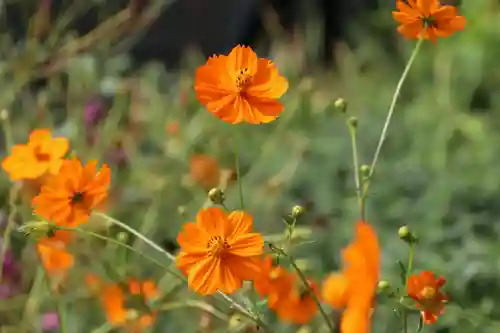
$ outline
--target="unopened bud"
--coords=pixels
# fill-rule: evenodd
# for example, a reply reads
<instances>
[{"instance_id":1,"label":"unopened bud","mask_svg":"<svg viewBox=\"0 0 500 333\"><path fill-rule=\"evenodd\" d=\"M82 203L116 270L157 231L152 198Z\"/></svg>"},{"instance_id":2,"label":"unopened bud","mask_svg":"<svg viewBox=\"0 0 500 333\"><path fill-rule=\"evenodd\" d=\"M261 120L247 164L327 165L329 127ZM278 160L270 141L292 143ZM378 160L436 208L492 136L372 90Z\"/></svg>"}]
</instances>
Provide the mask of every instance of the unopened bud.
<instances>
[{"instance_id":1,"label":"unopened bud","mask_svg":"<svg viewBox=\"0 0 500 333\"><path fill-rule=\"evenodd\" d=\"M292 210L291 214L292 218L297 219L303 215L304 215L306 211L304 207L297 205L293 207Z\"/></svg>"},{"instance_id":2,"label":"unopened bud","mask_svg":"<svg viewBox=\"0 0 500 333\"><path fill-rule=\"evenodd\" d=\"M350 117L348 120L348 124L350 128L355 129L357 128L358 122L358 118L356 117Z\"/></svg>"},{"instance_id":3,"label":"unopened bud","mask_svg":"<svg viewBox=\"0 0 500 333\"><path fill-rule=\"evenodd\" d=\"M391 287L389 282L385 280L381 280L380 282L379 280L378 287L379 291L384 292L390 290Z\"/></svg>"},{"instance_id":4,"label":"unopened bud","mask_svg":"<svg viewBox=\"0 0 500 333\"><path fill-rule=\"evenodd\" d=\"M417 243L418 240L416 236L410 231L409 227L405 225L399 228L398 233L399 238L409 244L413 244Z\"/></svg>"},{"instance_id":5,"label":"unopened bud","mask_svg":"<svg viewBox=\"0 0 500 333\"><path fill-rule=\"evenodd\" d=\"M177 207L177 212L180 216L185 217L187 213L186 207L181 205Z\"/></svg>"},{"instance_id":6,"label":"unopened bud","mask_svg":"<svg viewBox=\"0 0 500 333\"><path fill-rule=\"evenodd\" d=\"M128 234L125 232L120 232L116 235L116 239L120 242L123 243L127 243L128 239Z\"/></svg>"},{"instance_id":7,"label":"unopened bud","mask_svg":"<svg viewBox=\"0 0 500 333\"><path fill-rule=\"evenodd\" d=\"M45 237L50 238L54 236L56 231L57 231L57 227L53 224L51 224L45 221L30 221L18 228L18 231L22 232L25 236L29 236L34 238L38 240Z\"/></svg>"},{"instance_id":8,"label":"unopened bud","mask_svg":"<svg viewBox=\"0 0 500 333\"><path fill-rule=\"evenodd\" d=\"M364 183L368 181L369 181L370 177L371 170L370 166L366 165L362 165L359 170L361 178L361 179L363 182Z\"/></svg>"},{"instance_id":9,"label":"unopened bud","mask_svg":"<svg viewBox=\"0 0 500 333\"><path fill-rule=\"evenodd\" d=\"M343 113L345 113L347 109L347 102L342 98L337 98L339 99L335 100L334 105L336 109Z\"/></svg>"},{"instance_id":10,"label":"unopened bud","mask_svg":"<svg viewBox=\"0 0 500 333\"><path fill-rule=\"evenodd\" d=\"M208 196L210 200L213 204L219 205L223 205L223 204L225 200L225 195L223 191L221 189L217 188L213 188L208 192Z\"/></svg>"}]
</instances>

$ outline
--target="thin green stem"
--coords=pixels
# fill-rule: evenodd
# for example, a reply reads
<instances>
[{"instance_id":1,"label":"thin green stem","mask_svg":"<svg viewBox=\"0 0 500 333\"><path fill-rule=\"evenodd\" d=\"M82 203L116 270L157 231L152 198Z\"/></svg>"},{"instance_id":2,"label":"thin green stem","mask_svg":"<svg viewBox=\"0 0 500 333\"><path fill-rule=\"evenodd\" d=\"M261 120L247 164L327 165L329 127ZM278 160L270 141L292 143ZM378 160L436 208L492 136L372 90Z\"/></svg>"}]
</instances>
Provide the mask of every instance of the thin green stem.
<instances>
[{"instance_id":1,"label":"thin green stem","mask_svg":"<svg viewBox=\"0 0 500 333\"><path fill-rule=\"evenodd\" d=\"M233 138L234 149L235 163L236 173L238 185L239 193L240 205L240 209L244 210L245 208L244 202L243 187L241 175L240 164L240 156L239 152L238 141L236 135L234 135Z\"/></svg>"},{"instance_id":2,"label":"thin green stem","mask_svg":"<svg viewBox=\"0 0 500 333\"><path fill-rule=\"evenodd\" d=\"M335 328L333 324L328 315L321 305L321 303L315 292L309 283L306 277L296 263L292 255L287 253L281 249L270 244L270 248L275 252L287 258L299 277L299 278L306 289L313 299L321 315L324 319L327 325L330 332L332 333L336 333Z\"/></svg>"},{"instance_id":3,"label":"thin green stem","mask_svg":"<svg viewBox=\"0 0 500 333\"><path fill-rule=\"evenodd\" d=\"M354 178L356 189L356 195L357 197L361 220L365 220L365 214L363 194L362 191L363 191L361 182L360 177L359 158L357 144L357 132L355 127L350 124L348 124L349 131L351 140L352 150L352 154L354 173Z\"/></svg>"},{"instance_id":4,"label":"thin green stem","mask_svg":"<svg viewBox=\"0 0 500 333\"><path fill-rule=\"evenodd\" d=\"M68 330L67 320L66 309L61 299L60 295L55 295L56 300L58 317L59 317L59 332L62 333L66 333L70 330ZM48 276L47 279L49 279Z\"/></svg>"},{"instance_id":5,"label":"thin green stem","mask_svg":"<svg viewBox=\"0 0 500 333\"><path fill-rule=\"evenodd\" d=\"M0 281L2 281L3 275L3 270L5 255L10 245L10 237L14 228L15 224L15 220L17 213L17 206L16 202L18 198L22 186L18 183L12 186L9 192L8 207L9 205L9 213L7 219L7 223L2 239L2 244L0 248ZM9 152L14 143L13 142L13 137L12 130L10 122L10 118L7 110L0 110L0 117L4 133L5 141L5 147L7 152Z\"/></svg>"},{"instance_id":6,"label":"thin green stem","mask_svg":"<svg viewBox=\"0 0 500 333\"><path fill-rule=\"evenodd\" d=\"M415 245L410 243L409 248L409 255L407 267L406 272L405 286L404 287L403 293L407 293L408 282L408 278L411 272L413 265L414 253L414 249ZM408 333L408 310L404 309L403 308L401 317L402 319L403 331L404 333Z\"/></svg>"},{"instance_id":7,"label":"thin green stem","mask_svg":"<svg viewBox=\"0 0 500 333\"><path fill-rule=\"evenodd\" d=\"M395 89L386 119L378 142L377 146L370 168L368 178L364 187L363 192L363 197L365 197L367 193L381 152L382 148L387 136L389 126L391 122L395 109L396 104L399 98L402 87L416 58L423 43L423 39L420 39L417 43L410 57Z\"/></svg>"},{"instance_id":8,"label":"thin green stem","mask_svg":"<svg viewBox=\"0 0 500 333\"><path fill-rule=\"evenodd\" d=\"M39 310L40 296L44 289L44 271L42 267L39 267L36 273L26 302L24 308L22 315L22 325L28 330L30 321L32 322Z\"/></svg>"},{"instance_id":9,"label":"thin green stem","mask_svg":"<svg viewBox=\"0 0 500 333\"><path fill-rule=\"evenodd\" d=\"M103 218L109 222L133 235L145 243L152 248L161 253L174 262L176 261L176 257L168 252L145 236L131 227L126 224L103 213L95 212L94 214ZM217 293L234 309L244 316L253 321L262 328L265 332L270 332L270 331L266 324L256 316L248 311L246 308L234 300L229 296L219 291Z\"/></svg>"},{"instance_id":10,"label":"thin green stem","mask_svg":"<svg viewBox=\"0 0 500 333\"><path fill-rule=\"evenodd\" d=\"M415 248L415 246L414 244L410 244L409 247L409 256L407 268L407 275L406 284L407 286L408 276L411 273L413 264Z\"/></svg>"},{"instance_id":11,"label":"thin green stem","mask_svg":"<svg viewBox=\"0 0 500 333\"><path fill-rule=\"evenodd\" d=\"M229 320L228 316L224 313L218 310L214 307L207 303L195 300L187 300L180 302L172 302L164 304L160 308L161 311L167 311L184 308L188 307L197 308L204 311L221 320L225 321Z\"/></svg>"},{"instance_id":12,"label":"thin green stem","mask_svg":"<svg viewBox=\"0 0 500 333\"><path fill-rule=\"evenodd\" d=\"M127 244L121 242L115 239L90 231L81 228L75 227L69 228L58 226L57 229L62 230L74 231L79 233L83 235L86 235L109 242L126 249L146 259L160 267L166 270L171 274L181 279L185 280L185 277L176 272L170 270L157 260L139 251L133 247Z\"/></svg>"},{"instance_id":13,"label":"thin green stem","mask_svg":"<svg viewBox=\"0 0 500 333\"><path fill-rule=\"evenodd\" d=\"M408 320L407 313L404 309L401 317L402 321L403 331L404 333L408 333Z\"/></svg>"}]
</instances>

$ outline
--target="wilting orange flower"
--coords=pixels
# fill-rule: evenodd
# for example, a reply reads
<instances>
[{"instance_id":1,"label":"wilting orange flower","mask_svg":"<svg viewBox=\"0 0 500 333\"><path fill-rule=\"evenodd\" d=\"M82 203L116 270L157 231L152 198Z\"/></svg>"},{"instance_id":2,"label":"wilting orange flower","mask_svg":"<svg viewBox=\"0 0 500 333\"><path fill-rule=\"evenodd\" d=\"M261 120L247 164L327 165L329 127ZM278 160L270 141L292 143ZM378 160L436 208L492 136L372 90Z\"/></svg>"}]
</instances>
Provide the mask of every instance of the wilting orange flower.
<instances>
[{"instance_id":1,"label":"wilting orange flower","mask_svg":"<svg viewBox=\"0 0 500 333\"><path fill-rule=\"evenodd\" d=\"M380 249L376 233L370 225L363 221L358 221L356 225L356 233L355 240L343 250L343 271L340 273L334 273L327 277L324 282L322 291L322 295L325 302L335 308L345 308L342 318L341 325L341 333L366 333L370 332L370 321L372 310L372 303L375 295L379 277L380 257Z\"/></svg>"},{"instance_id":2,"label":"wilting orange flower","mask_svg":"<svg viewBox=\"0 0 500 333\"><path fill-rule=\"evenodd\" d=\"M195 223L190 222L185 224L182 231L177 238L181 250L177 258L177 265L188 277L188 284L190 288L202 295L212 294L218 290L229 294L241 288L243 280L253 280L260 273L259 258L263 254L264 238L258 233L252 232L253 224L253 217L242 211L236 211L226 214L222 209L214 207L200 210L197 214Z\"/></svg>"},{"instance_id":3,"label":"wilting orange flower","mask_svg":"<svg viewBox=\"0 0 500 333\"><path fill-rule=\"evenodd\" d=\"M408 295L416 301L418 307L422 309L421 313L425 324L431 324L436 322L438 318L444 311L444 306L448 299L446 295L439 290L447 282L443 276L436 277L433 272L428 271L424 271L419 274L412 275L408 277Z\"/></svg>"},{"instance_id":4,"label":"wilting orange flower","mask_svg":"<svg viewBox=\"0 0 500 333\"><path fill-rule=\"evenodd\" d=\"M192 178L195 182L203 187L207 190L218 186L221 176L221 172L218 161L214 157L207 155L200 155L202 154L192 156L190 162L190 174Z\"/></svg>"},{"instance_id":5,"label":"wilting orange flower","mask_svg":"<svg viewBox=\"0 0 500 333\"><path fill-rule=\"evenodd\" d=\"M147 303L158 297L159 293L154 282L149 280L144 281L130 280L125 288L121 284L113 283L105 283L99 279L96 275L88 274L85 279L86 285L90 288L92 293L99 295L102 306L106 314L109 323L115 326L123 327L130 332L140 332L154 323L157 314L149 309ZM130 316L133 311L137 316Z\"/></svg>"},{"instance_id":6,"label":"wilting orange flower","mask_svg":"<svg viewBox=\"0 0 500 333\"><path fill-rule=\"evenodd\" d=\"M220 55L209 58L205 65L201 66L196 72L194 89L197 97L201 104L205 105L208 111L212 113L224 121L235 124L242 122L247 122L252 124L267 123L276 119L283 110L283 105L277 100L288 90L288 81L280 75L275 65L268 59L258 58L256 54L250 47L237 46L227 55Z\"/></svg>"},{"instance_id":7,"label":"wilting orange flower","mask_svg":"<svg viewBox=\"0 0 500 333\"><path fill-rule=\"evenodd\" d=\"M437 0L408 0L408 4L402 0L397 0L397 9L400 11L394 11L393 16L396 21L400 23L398 30L405 37L411 39L419 39L421 38L431 40L435 42L438 37L446 37L450 36L459 30L463 30L466 23L465 17L457 15L457 9L453 6L447 5L443 5Z\"/></svg>"},{"instance_id":8,"label":"wilting orange flower","mask_svg":"<svg viewBox=\"0 0 500 333\"><path fill-rule=\"evenodd\" d=\"M22 144L14 145L10 155L4 158L2 162L2 167L9 175L12 180L36 179L47 173L56 174L59 170L62 163L62 159L67 152L69 147L69 141L64 137L53 138L49 129L36 129L31 132L27 144Z\"/></svg>"},{"instance_id":9,"label":"wilting orange flower","mask_svg":"<svg viewBox=\"0 0 500 333\"><path fill-rule=\"evenodd\" d=\"M58 225L76 226L87 222L91 211L103 203L107 196L110 183L110 169L104 164L98 171L97 166L97 161L90 161L84 166L77 158L73 158L64 161L59 173L51 178L42 186L40 194L33 199L34 212L45 219L53 222Z\"/></svg>"}]
</instances>

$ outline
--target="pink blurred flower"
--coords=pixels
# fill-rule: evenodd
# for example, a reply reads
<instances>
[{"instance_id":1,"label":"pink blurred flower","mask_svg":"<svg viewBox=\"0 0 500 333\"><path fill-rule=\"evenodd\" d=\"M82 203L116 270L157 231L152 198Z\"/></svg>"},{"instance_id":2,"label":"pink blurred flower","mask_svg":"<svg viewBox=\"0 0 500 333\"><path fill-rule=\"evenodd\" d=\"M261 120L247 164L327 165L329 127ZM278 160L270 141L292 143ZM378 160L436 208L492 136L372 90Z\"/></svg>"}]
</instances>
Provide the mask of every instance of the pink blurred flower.
<instances>
[{"instance_id":1,"label":"pink blurred flower","mask_svg":"<svg viewBox=\"0 0 500 333\"><path fill-rule=\"evenodd\" d=\"M43 314L42 319L42 327L43 331L54 331L58 329L59 327L59 317L57 313L55 312L51 312Z\"/></svg>"}]
</instances>

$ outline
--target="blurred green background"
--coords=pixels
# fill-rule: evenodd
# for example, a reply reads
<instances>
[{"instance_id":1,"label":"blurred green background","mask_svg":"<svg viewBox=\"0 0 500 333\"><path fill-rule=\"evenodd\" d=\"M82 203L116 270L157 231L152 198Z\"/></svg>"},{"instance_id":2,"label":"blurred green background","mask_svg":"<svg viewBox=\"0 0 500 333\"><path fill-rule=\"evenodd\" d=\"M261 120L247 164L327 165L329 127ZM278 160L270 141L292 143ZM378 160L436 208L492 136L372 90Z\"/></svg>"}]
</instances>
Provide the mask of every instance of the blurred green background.
<instances>
[{"instance_id":1,"label":"blurred green background","mask_svg":"<svg viewBox=\"0 0 500 333\"><path fill-rule=\"evenodd\" d=\"M239 142L246 207L254 216L257 230L269 235L283 231L281 217L297 204L307 207L307 214L300 221L301 227L310 227L315 242L296 248L295 255L304 260L307 273L319 282L330 271L338 269L340 249L350 240L358 213L352 173L351 145L344 116L332 104L340 96L348 102L347 116L358 116L359 150L362 165L371 162L395 86L414 44L396 35L389 6L372 15L372 29L352 29L359 46L352 50L341 42L336 49L337 68L327 71L311 66L320 39L317 25L313 19L297 43L289 43L277 33L270 55L291 84L284 98L285 112L279 120L264 126L230 126L214 118L197 103L192 88L194 70L206 60L194 52L186 58L181 72L167 72L162 63L147 63L138 71L129 71L130 61L126 53L108 54L106 41L77 54L62 54L66 60L55 70L40 65L47 59L59 59L54 48L30 42L14 44L7 34L0 37L1 73L0 107L9 111L15 143L25 142L31 128L52 127L55 134L69 137L75 152L85 159L97 158L112 164L114 175L110 214L172 251L178 231L206 202L206 190L190 177L190 158L200 153L214 157L223 169L234 169L233 140ZM447 278L446 290L452 301L437 324L424 328L424 332L455 333L500 333L500 245L498 241L500 229L500 115L500 6L496 0L463 1L460 11L468 20L467 29L448 39L425 44L404 86L368 199L367 217L377 230L383 247L382 277L398 285L398 260L407 261L407 247L397 236L398 227L406 223L419 237L414 266L415 270L431 270ZM83 238L71 248L77 256L77 265L72 269L63 298L68 312L71 332L108 332L102 310L85 288L82 277L91 272L114 280L117 276L154 278L167 295L166 303L196 298L167 272L111 245ZM0 332L35 332L41 329L39 314L55 310L54 297L37 283L37 263L28 239L14 231L11 244L23 266L21 294L0 301ZM201 312L195 308L162 312L151 332L199 332ZM374 318L374 332L399 332L399 323L389 306L380 305ZM109 111L108 116L93 128L83 126L85 113L92 103L102 103L101 108ZM3 211L7 214L10 183L4 173L0 186ZM238 208L238 187L232 182L227 189L227 206ZM130 237L129 244L167 264L164 257ZM295 332L300 328L275 322L275 332ZM88 227L116 238L116 230L103 228L97 222ZM217 321L211 332L228 332L227 324ZM48 78L45 86L31 84L39 77ZM26 209L16 223L21 224L30 217ZM77 37L69 32L62 40L70 42ZM19 327L21 323L35 326L25 331ZM412 317L412 333L417 327L417 318ZM227 305L215 303L225 313Z\"/></svg>"}]
</instances>

